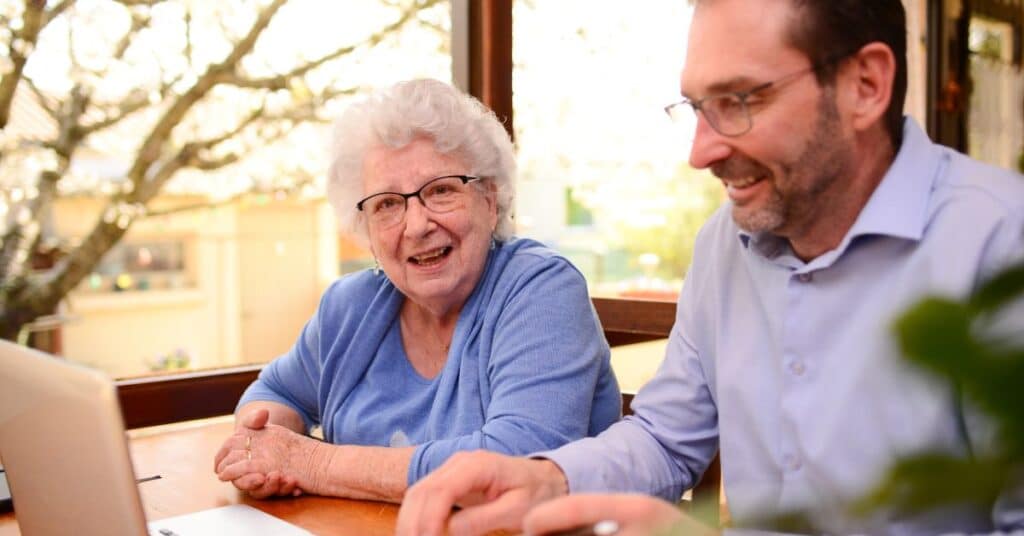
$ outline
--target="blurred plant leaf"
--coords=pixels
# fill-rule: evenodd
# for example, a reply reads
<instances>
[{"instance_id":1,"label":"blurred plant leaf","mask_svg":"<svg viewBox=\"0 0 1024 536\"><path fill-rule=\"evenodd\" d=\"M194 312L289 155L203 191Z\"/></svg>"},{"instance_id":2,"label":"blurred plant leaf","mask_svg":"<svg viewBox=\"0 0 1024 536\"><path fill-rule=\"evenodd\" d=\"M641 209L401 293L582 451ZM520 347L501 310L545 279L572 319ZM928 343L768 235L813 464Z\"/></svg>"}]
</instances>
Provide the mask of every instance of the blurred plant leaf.
<instances>
[{"instance_id":1,"label":"blurred plant leaf","mask_svg":"<svg viewBox=\"0 0 1024 536\"><path fill-rule=\"evenodd\" d=\"M1006 478L1006 464L1004 460L969 460L942 454L922 454L901 462L892 469L885 483L854 506L855 513L868 514L878 505L894 505L903 512L916 512L929 509L937 505L974 503L983 506L991 505L1002 488Z\"/></svg>"},{"instance_id":2,"label":"blurred plant leaf","mask_svg":"<svg viewBox=\"0 0 1024 536\"><path fill-rule=\"evenodd\" d=\"M894 323L894 330L902 350L907 359L949 381L964 398L964 402L983 411L995 426L997 443L993 450L965 458L942 453L922 453L897 463L880 486L854 506L854 511L863 515L882 506L910 512L919 511L956 503L990 505L1008 485L1015 484L1024 469L1024 398L1019 391L1024 384L1024 348L1020 347L1020 337L994 337L990 328L1000 321L1000 313L1007 313L1007 306L1019 307L1024 291L1024 262L1006 269L981 286L967 299L961 302L940 298L926 298L911 308ZM1018 323L1020 318L1010 318L1011 323Z\"/></svg>"},{"instance_id":3,"label":"blurred plant leaf","mask_svg":"<svg viewBox=\"0 0 1024 536\"><path fill-rule=\"evenodd\" d=\"M998 274L979 288L971 298L970 303L973 307L986 311L995 309L1019 297L1024 291L1024 262Z\"/></svg>"}]
</instances>

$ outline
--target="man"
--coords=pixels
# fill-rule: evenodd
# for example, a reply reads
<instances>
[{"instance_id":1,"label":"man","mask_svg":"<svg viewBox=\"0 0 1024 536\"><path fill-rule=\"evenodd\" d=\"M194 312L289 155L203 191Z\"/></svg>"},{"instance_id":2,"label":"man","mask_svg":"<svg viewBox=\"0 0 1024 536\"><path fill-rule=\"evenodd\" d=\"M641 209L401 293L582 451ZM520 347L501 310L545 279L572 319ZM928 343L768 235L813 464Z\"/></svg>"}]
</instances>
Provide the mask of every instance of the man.
<instances>
[{"instance_id":1,"label":"man","mask_svg":"<svg viewBox=\"0 0 1024 536\"><path fill-rule=\"evenodd\" d=\"M988 446L978 422L961 412L954 392L903 362L890 333L892 318L925 295L965 296L983 280L1024 253L1024 179L986 166L931 143L915 121L901 117L906 85L905 15L900 0L697 0L690 34L680 107L692 106L698 117L690 164L711 170L725 185L730 200L701 230L662 368L634 400L634 414L599 435L526 460L472 452L455 458L407 492L399 518L399 534L479 533L496 528L523 528L530 533L552 532L605 519L617 521L622 533L642 533L682 518L672 504L640 495L575 495L590 492L640 492L674 502L698 480L720 445L725 490L732 517L739 526L753 526L764 517L802 510L822 531L915 534L1024 529L1024 488L1009 491L991 508L956 507L912 516L883 511L865 518L852 517L844 507L874 487L896 459L928 449L966 455ZM450 515L453 503L464 508Z\"/></svg>"}]
</instances>

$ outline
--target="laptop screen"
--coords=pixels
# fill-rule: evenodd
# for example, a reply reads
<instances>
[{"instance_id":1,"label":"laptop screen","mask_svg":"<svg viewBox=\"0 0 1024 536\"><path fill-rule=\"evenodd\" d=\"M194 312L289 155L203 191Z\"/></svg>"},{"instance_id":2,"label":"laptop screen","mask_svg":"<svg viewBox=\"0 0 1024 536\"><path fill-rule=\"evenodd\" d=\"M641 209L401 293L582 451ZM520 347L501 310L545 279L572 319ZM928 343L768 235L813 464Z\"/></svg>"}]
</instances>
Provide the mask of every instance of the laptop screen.
<instances>
[{"instance_id":1,"label":"laptop screen","mask_svg":"<svg viewBox=\"0 0 1024 536\"><path fill-rule=\"evenodd\" d=\"M137 535L146 534L146 523L136 484L114 385L104 374L64 360L0 340L0 451L22 534L80 534Z\"/></svg>"}]
</instances>

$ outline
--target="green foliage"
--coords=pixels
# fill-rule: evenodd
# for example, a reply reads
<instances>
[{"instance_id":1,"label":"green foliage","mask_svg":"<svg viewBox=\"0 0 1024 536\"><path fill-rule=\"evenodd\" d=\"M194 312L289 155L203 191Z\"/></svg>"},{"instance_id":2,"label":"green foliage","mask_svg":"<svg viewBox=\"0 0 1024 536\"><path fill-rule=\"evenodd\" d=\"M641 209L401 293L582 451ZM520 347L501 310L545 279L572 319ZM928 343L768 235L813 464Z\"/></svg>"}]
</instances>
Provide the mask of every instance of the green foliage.
<instances>
[{"instance_id":1,"label":"green foliage","mask_svg":"<svg viewBox=\"0 0 1024 536\"><path fill-rule=\"evenodd\" d=\"M902 461L893 468L884 484L854 507L856 512L869 513L876 507L884 505L895 506L900 510L913 512L929 509L938 505L958 503L974 503L982 507L992 504L1007 477L1005 460L999 459L974 460L955 458L942 454L924 454Z\"/></svg>"},{"instance_id":2,"label":"green foliage","mask_svg":"<svg viewBox=\"0 0 1024 536\"><path fill-rule=\"evenodd\" d=\"M678 278L680 274L685 274L692 259L694 241L697 233L714 211L721 205L724 196L721 183L705 173L692 170L687 166L681 166L673 178L665 184L664 198L672 200L673 204L658 211L663 218L664 223L655 227L635 228L623 223L618 224L617 234L621 237L622 248L634 259L644 254L656 254L660 260L655 275L667 279Z\"/></svg>"},{"instance_id":3,"label":"green foliage","mask_svg":"<svg viewBox=\"0 0 1024 536\"><path fill-rule=\"evenodd\" d=\"M1024 400L1019 391L1024 382L1024 350L1017 341L998 335L997 320L1004 320L1008 306L1020 307L1020 299L1024 293L1024 263L1000 273L963 302L931 297L920 302L899 318L894 327L903 351L909 360L949 380L965 396L965 401L988 414L996 428L998 443L994 452L978 453L972 458L962 458L940 453L924 453L899 462L893 467L885 481L871 494L854 507L863 514L881 505L911 512L957 503L991 504L1001 491L1024 471Z\"/></svg>"}]
</instances>

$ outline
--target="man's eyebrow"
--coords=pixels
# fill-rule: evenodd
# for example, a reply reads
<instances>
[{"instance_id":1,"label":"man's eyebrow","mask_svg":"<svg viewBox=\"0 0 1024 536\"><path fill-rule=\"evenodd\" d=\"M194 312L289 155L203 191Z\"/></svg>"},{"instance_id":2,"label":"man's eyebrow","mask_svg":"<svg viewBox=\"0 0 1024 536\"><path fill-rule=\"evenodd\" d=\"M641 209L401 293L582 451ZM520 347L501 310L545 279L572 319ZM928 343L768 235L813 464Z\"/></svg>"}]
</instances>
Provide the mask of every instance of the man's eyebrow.
<instances>
[{"instance_id":1,"label":"man's eyebrow","mask_svg":"<svg viewBox=\"0 0 1024 536\"><path fill-rule=\"evenodd\" d=\"M682 95L687 98L694 99L717 95L724 93L747 90L762 84L762 80L753 78L745 75L742 75L716 82L708 86L703 94L698 97L689 95L687 91L682 91Z\"/></svg>"}]
</instances>

